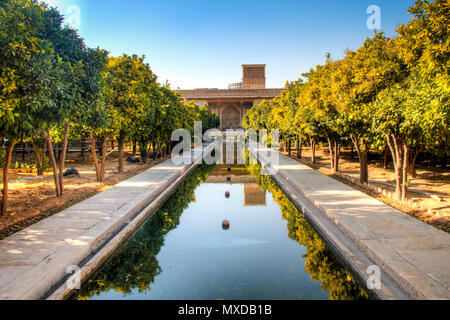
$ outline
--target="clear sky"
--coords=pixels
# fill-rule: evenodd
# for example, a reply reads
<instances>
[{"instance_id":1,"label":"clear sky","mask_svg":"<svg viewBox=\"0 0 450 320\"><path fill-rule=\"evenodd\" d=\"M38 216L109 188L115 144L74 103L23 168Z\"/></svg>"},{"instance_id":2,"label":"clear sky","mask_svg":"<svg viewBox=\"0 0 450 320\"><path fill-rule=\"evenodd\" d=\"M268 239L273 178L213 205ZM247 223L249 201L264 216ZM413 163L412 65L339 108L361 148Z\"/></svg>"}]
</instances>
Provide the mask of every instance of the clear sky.
<instances>
[{"instance_id":1,"label":"clear sky","mask_svg":"<svg viewBox=\"0 0 450 320\"><path fill-rule=\"evenodd\" d=\"M399 24L408 22L411 16L406 12L415 0L205 0L45 0L61 10L74 25L78 26L88 46L105 48L114 56L129 54L146 55L148 61L161 82L169 81L173 89L210 88L226 88L229 83L241 81L241 64L267 64L267 87L282 87L286 80L295 80L315 65L324 63L326 53L330 52L333 58L342 58L345 48L356 49L374 32L367 27L367 9L371 4L381 8L381 28L390 36L395 35L395 29Z\"/></svg>"}]
</instances>

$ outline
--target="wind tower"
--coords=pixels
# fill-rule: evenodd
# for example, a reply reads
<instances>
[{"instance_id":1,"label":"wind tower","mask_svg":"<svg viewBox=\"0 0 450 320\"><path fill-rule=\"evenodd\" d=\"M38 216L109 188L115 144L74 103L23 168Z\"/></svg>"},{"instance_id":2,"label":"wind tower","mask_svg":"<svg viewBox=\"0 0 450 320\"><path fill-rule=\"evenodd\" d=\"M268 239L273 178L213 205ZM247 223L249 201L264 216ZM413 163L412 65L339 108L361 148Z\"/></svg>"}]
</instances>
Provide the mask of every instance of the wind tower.
<instances>
[{"instance_id":1,"label":"wind tower","mask_svg":"<svg viewBox=\"0 0 450 320\"><path fill-rule=\"evenodd\" d=\"M266 89L266 65L242 65L243 73L243 89Z\"/></svg>"}]
</instances>

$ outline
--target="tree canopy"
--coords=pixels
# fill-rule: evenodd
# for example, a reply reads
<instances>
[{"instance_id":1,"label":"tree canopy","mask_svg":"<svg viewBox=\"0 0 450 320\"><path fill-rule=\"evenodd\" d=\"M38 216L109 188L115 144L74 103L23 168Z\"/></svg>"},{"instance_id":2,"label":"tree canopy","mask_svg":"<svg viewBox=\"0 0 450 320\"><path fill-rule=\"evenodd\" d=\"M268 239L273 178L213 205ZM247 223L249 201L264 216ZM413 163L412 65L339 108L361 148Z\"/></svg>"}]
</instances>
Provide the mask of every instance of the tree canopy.
<instances>
[{"instance_id":1,"label":"tree canopy","mask_svg":"<svg viewBox=\"0 0 450 320\"><path fill-rule=\"evenodd\" d=\"M328 141L331 158L331 169L333 173L339 171L340 146L350 140L358 152L361 171L361 183L369 183L368 156L369 150L389 149L392 155L396 177L396 195L399 200L407 199L408 173L414 178L416 158L420 152L427 151L446 159L450 157L450 126L449 83L450 49L448 36L450 27L450 3L445 0L418 0L408 11L414 16L409 23L398 27L396 36L388 38L381 31L370 37L355 51L347 50L343 59L333 60L328 54L324 64L313 68L298 81L287 84L285 90L271 102L264 101L247 112L242 123L244 128L257 130L265 128L278 129L287 141L296 136L299 143L306 137L310 138L315 163L315 144L318 139Z\"/></svg>"},{"instance_id":2,"label":"tree canopy","mask_svg":"<svg viewBox=\"0 0 450 320\"><path fill-rule=\"evenodd\" d=\"M36 0L0 0L0 95L0 138L7 143L4 165L4 183L2 205L2 216L7 215L8 171L14 146L18 141L31 140L35 147L38 140L44 141L44 150L47 146L54 177L56 195L61 196L64 191L63 175L69 138L75 135L90 134L91 148L98 180L103 181L105 174L106 147L108 139L116 139L119 145L119 173L123 170L123 159L124 143L131 140L140 142L144 162L146 161L148 145L152 144L155 158L157 153L170 153L172 131L183 128L193 131L194 121L202 121L205 130L218 126L218 118L206 108L187 103L167 84L160 85L149 64L145 62L145 56L127 55L112 58L107 51L99 48L88 48L76 30L64 24L64 17L58 10ZM101 167L97 160L97 141L101 146ZM59 149L58 157L54 156L57 144ZM36 167L43 167L38 162Z\"/></svg>"}]
</instances>

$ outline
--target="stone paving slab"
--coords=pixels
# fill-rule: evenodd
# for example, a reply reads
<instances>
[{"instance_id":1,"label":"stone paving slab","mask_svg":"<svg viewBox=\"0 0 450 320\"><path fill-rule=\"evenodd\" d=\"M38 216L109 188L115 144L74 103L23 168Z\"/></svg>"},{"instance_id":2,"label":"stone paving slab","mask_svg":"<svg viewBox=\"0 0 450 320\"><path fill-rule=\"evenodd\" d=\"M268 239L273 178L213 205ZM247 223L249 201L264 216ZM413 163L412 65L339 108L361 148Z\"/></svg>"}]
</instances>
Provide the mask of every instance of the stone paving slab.
<instances>
[{"instance_id":1,"label":"stone paving slab","mask_svg":"<svg viewBox=\"0 0 450 320\"><path fill-rule=\"evenodd\" d=\"M65 276L69 266L78 265L96 250L126 223L147 206L177 179L181 176L201 158L204 150L212 148L209 146L204 149L200 148L194 154L194 161L187 161L180 165L175 160L181 160L181 156L161 163L140 174L118 184L112 188L88 199L0 241L0 300L38 299L42 297Z\"/></svg>"},{"instance_id":2,"label":"stone paving slab","mask_svg":"<svg viewBox=\"0 0 450 320\"><path fill-rule=\"evenodd\" d=\"M450 299L450 235L418 220L336 180L320 173L290 158L280 154L275 150L256 145L251 152L257 154L262 165L277 170L277 174L296 187L296 191L312 203L349 238L374 261L381 267L382 271L386 273L403 287L412 289L411 296L420 299ZM270 164L268 155L275 152L280 159L279 164Z\"/></svg>"}]
</instances>

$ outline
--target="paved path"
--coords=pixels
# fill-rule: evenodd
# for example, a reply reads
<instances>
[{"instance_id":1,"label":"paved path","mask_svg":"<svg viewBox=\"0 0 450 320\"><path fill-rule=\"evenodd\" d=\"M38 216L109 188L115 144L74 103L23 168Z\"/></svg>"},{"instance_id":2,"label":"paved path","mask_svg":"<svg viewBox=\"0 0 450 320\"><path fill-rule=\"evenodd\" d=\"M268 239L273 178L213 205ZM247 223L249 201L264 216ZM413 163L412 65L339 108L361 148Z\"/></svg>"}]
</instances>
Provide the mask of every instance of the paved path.
<instances>
[{"instance_id":1,"label":"paved path","mask_svg":"<svg viewBox=\"0 0 450 320\"><path fill-rule=\"evenodd\" d=\"M101 193L0 241L0 300L11 299L40 299L66 275L68 267L79 264L94 253L141 211L150 204L189 169L193 167L193 163L186 165L175 164L174 160L170 159L106 191ZM198 149L194 159L196 163L201 158L202 150ZM211 143L208 148L214 147Z\"/></svg>"},{"instance_id":2,"label":"paved path","mask_svg":"<svg viewBox=\"0 0 450 320\"><path fill-rule=\"evenodd\" d=\"M450 299L450 235L422 222L340 182L318 172L286 156L280 155L280 163L272 167L279 172L273 176L283 189L295 201L303 199L316 206L316 210L310 207L310 217L319 229L328 230L324 235L327 239L342 255L350 260L349 264L353 266L364 280L368 278L366 266L372 261L382 269L383 288L376 296L387 299ZM254 155L259 154L261 164L271 167L267 155L276 151L259 146L251 150ZM386 288L392 280L402 292L398 292L395 288Z\"/></svg>"}]
</instances>

